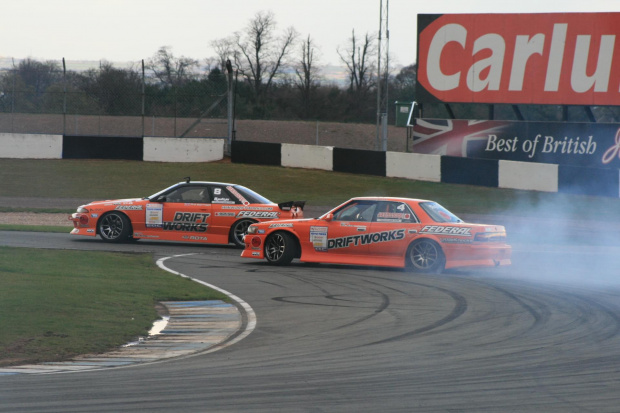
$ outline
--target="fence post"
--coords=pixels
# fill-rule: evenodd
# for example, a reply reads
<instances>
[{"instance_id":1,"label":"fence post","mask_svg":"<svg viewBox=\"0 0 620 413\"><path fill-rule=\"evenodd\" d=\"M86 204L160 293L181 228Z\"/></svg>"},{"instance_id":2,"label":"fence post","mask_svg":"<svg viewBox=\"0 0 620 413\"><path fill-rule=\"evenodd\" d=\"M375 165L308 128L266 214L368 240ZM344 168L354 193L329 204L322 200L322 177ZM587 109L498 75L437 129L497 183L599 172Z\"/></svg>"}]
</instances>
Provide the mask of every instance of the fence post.
<instances>
[{"instance_id":1,"label":"fence post","mask_svg":"<svg viewBox=\"0 0 620 413\"><path fill-rule=\"evenodd\" d=\"M141 110L142 130L141 134L143 138L145 135L145 70L144 61L142 58L141 62L142 70L142 106Z\"/></svg>"},{"instance_id":2,"label":"fence post","mask_svg":"<svg viewBox=\"0 0 620 413\"><path fill-rule=\"evenodd\" d=\"M66 132L66 122L67 102L67 89L66 68L66 64L64 56L62 59L63 69L63 136Z\"/></svg>"}]
</instances>

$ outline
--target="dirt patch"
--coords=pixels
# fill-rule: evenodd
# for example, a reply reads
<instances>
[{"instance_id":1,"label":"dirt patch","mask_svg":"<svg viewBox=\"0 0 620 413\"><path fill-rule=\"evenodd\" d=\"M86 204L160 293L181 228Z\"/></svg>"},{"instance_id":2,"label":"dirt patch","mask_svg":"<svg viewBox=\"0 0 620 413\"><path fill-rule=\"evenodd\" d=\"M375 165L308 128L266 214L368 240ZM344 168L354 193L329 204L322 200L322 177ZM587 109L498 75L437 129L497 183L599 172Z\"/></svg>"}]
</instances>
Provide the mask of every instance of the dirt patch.
<instances>
[{"instance_id":1,"label":"dirt patch","mask_svg":"<svg viewBox=\"0 0 620 413\"><path fill-rule=\"evenodd\" d=\"M7 213L0 213L0 224L11 225L22 225L45 226L58 226L72 228L73 224L68 218L69 214L42 213L20 212L9 212Z\"/></svg>"}]
</instances>

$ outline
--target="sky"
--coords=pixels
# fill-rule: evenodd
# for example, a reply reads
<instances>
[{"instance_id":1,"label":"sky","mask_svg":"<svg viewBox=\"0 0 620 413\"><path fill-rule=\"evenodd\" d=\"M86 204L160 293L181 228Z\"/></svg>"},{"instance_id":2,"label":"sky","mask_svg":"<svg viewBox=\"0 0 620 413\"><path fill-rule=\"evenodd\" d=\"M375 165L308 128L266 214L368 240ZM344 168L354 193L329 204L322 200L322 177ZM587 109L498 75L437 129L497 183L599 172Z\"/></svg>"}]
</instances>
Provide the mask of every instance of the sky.
<instances>
[{"instance_id":1,"label":"sky","mask_svg":"<svg viewBox=\"0 0 620 413\"><path fill-rule=\"evenodd\" d=\"M81 60L119 62L138 62L153 57L160 47L168 46L175 57L187 57L202 61L216 55L210 44L213 40L225 38L237 31L243 31L257 12L273 11L279 34L292 25L303 39L310 35L319 49L318 63L322 65L341 65L337 50L346 50L353 30L360 37L367 33L376 34L380 26L380 0L231 0L3 0L1 9L3 17L0 27L0 58L48 60ZM388 20L390 61L395 65L410 65L416 60L416 14L471 13L610 12L620 12L620 0L389 0Z\"/></svg>"}]
</instances>

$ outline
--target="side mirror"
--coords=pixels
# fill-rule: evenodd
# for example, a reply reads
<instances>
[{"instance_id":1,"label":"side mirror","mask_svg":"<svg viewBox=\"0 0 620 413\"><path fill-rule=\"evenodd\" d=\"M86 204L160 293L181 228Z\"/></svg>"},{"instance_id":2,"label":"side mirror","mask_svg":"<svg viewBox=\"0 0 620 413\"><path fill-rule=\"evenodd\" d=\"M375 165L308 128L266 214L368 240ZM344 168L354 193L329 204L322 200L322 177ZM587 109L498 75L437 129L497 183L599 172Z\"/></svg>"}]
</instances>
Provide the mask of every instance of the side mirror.
<instances>
[{"instance_id":1,"label":"side mirror","mask_svg":"<svg viewBox=\"0 0 620 413\"><path fill-rule=\"evenodd\" d=\"M333 214L330 213L330 214L325 215L323 218L324 221L331 222L333 219Z\"/></svg>"},{"instance_id":2,"label":"side mirror","mask_svg":"<svg viewBox=\"0 0 620 413\"><path fill-rule=\"evenodd\" d=\"M162 195L159 196L152 200L154 202L166 202L166 196Z\"/></svg>"}]
</instances>

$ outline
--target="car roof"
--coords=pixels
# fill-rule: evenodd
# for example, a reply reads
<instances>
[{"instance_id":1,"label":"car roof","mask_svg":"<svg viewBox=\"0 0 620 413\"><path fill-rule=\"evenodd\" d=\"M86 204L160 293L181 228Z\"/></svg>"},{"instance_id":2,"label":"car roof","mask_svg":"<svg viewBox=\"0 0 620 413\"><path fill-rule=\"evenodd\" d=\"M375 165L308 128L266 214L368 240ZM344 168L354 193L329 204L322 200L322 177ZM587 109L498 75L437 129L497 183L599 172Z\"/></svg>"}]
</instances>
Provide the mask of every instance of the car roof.
<instances>
[{"instance_id":1,"label":"car roof","mask_svg":"<svg viewBox=\"0 0 620 413\"><path fill-rule=\"evenodd\" d=\"M236 184L223 182L207 181L191 181L187 182L185 181L181 181L176 184L208 184L227 185L238 185Z\"/></svg>"},{"instance_id":2,"label":"car roof","mask_svg":"<svg viewBox=\"0 0 620 413\"><path fill-rule=\"evenodd\" d=\"M409 202L413 202L417 203L424 202L435 202L430 200L422 199L411 198L399 197L385 197L371 196L368 196L364 197L357 197L350 199L353 200L365 200L384 201L388 201Z\"/></svg>"}]
</instances>

